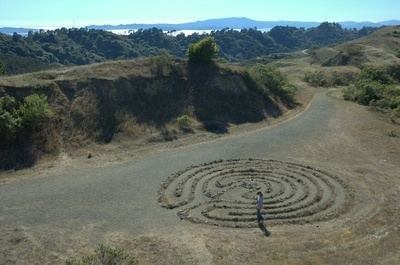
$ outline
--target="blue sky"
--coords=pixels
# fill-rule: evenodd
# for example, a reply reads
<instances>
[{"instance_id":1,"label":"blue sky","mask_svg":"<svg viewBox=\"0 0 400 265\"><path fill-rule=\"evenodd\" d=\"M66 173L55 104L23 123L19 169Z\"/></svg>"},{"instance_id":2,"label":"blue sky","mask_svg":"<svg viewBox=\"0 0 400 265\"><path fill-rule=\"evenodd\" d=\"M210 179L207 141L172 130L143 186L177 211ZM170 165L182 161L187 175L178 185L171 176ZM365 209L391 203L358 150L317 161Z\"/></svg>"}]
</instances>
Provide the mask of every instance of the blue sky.
<instances>
[{"instance_id":1,"label":"blue sky","mask_svg":"<svg viewBox=\"0 0 400 265\"><path fill-rule=\"evenodd\" d=\"M332 0L328 1L316 0L211 0L143 0L139 1L133 0L77 0L0 0L0 26L29 26L33 27L70 26L83 26L91 24L151 23L158 22L178 23L212 18L233 17L247 17L258 20L324 21L326 16L328 21L344 21L348 20L361 21L379 21L393 19L400 19L400 0Z\"/></svg>"}]
</instances>

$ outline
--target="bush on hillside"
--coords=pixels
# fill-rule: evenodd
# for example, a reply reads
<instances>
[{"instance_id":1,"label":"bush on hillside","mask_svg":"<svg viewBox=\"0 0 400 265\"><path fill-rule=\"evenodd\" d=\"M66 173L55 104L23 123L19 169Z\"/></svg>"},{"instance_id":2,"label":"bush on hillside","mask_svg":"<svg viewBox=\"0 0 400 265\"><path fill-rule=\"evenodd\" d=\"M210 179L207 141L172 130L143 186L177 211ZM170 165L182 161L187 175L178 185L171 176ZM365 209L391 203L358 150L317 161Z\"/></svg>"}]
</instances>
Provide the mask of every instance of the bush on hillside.
<instances>
[{"instance_id":1,"label":"bush on hillside","mask_svg":"<svg viewBox=\"0 0 400 265\"><path fill-rule=\"evenodd\" d=\"M393 80L390 74L389 73L389 69L384 67L378 67L368 66L363 69L361 73L360 80L365 80L378 82L382 84L392 84Z\"/></svg>"},{"instance_id":2,"label":"bush on hillside","mask_svg":"<svg viewBox=\"0 0 400 265\"><path fill-rule=\"evenodd\" d=\"M34 94L24 98L22 102L18 104L16 100L12 97L6 96L0 98L0 169L19 168L32 165L42 154L46 153L57 152L57 147L54 137L50 136L53 132L56 124L48 124L44 125L44 121L50 118L52 113L45 97Z\"/></svg>"},{"instance_id":3,"label":"bush on hillside","mask_svg":"<svg viewBox=\"0 0 400 265\"><path fill-rule=\"evenodd\" d=\"M12 97L6 96L1 98L0 99L0 137L2 136L5 138L14 138L18 129L21 127L21 119L17 114L17 105L15 99Z\"/></svg>"},{"instance_id":4,"label":"bush on hillside","mask_svg":"<svg viewBox=\"0 0 400 265\"><path fill-rule=\"evenodd\" d=\"M321 71L316 71L314 72L310 72L305 74L304 79L304 81L310 84L311 86L316 87L325 87L329 86L329 83L325 74Z\"/></svg>"},{"instance_id":5,"label":"bush on hillside","mask_svg":"<svg viewBox=\"0 0 400 265\"><path fill-rule=\"evenodd\" d=\"M354 83L357 80L358 74L350 71L342 72L334 71L332 72L316 71L314 72L310 72L306 73L303 80L311 85L311 86L316 87L328 87L343 86L347 86Z\"/></svg>"},{"instance_id":6,"label":"bush on hillside","mask_svg":"<svg viewBox=\"0 0 400 265\"><path fill-rule=\"evenodd\" d=\"M250 75L263 87L268 90L273 94L279 97L281 101L290 107L295 104L294 96L296 91L296 89L293 85L289 84L286 76L275 67L258 64L249 69Z\"/></svg>"},{"instance_id":7,"label":"bush on hillside","mask_svg":"<svg viewBox=\"0 0 400 265\"><path fill-rule=\"evenodd\" d=\"M122 249L118 248L113 248L101 245L95 250L95 254L82 257L81 259L67 260L65 264L68 265L132 265L137 264L136 260Z\"/></svg>"},{"instance_id":8,"label":"bush on hillside","mask_svg":"<svg viewBox=\"0 0 400 265\"><path fill-rule=\"evenodd\" d=\"M348 71L338 72L334 71L331 75L331 82L333 85L334 86L347 86L355 83L357 80L359 76L359 74L358 72Z\"/></svg>"},{"instance_id":9,"label":"bush on hillside","mask_svg":"<svg viewBox=\"0 0 400 265\"><path fill-rule=\"evenodd\" d=\"M209 37L207 37L195 43L190 45L188 51L189 61L192 62L211 62L213 59L217 58L219 50L213 38Z\"/></svg>"},{"instance_id":10,"label":"bush on hillside","mask_svg":"<svg viewBox=\"0 0 400 265\"><path fill-rule=\"evenodd\" d=\"M30 127L32 127L41 121L52 116L52 112L49 106L47 101L47 97L38 95L33 93L32 95L25 97L22 103L18 104L14 98L9 96L1 97L0 100L0 136L10 138L14 138L21 131L26 130Z\"/></svg>"},{"instance_id":11,"label":"bush on hillside","mask_svg":"<svg viewBox=\"0 0 400 265\"><path fill-rule=\"evenodd\" d=\"M358 102L360 104L374 106L379 108L392 110L392 117L397 117L397 114L400 108L400 67L396 65L394 65L387 67L368 67L364 68L358 80L355 85L344 90L344 99Z\"/></svg>"},{"instance_id":12,"label":"bush on hillside","mask_svg":"<svg viewBox=\"0 0 400 265\"><path fill-rule=\"evenodd\" d=\"M398 64L394 65L392 65L388 67L387 66L388 72L388 74L392 77L395 82L400 82L400 65Z\"/></svg>"},{"instance_id":13,"label":"bush on hillside","mask_svg":"<svg viewBox=\"0 0 400 265\"><path fill-rule=\"evenodd\" d=\"M368 80L364 80L362 79L357 82L355 91L354 98L357 102L364 105L368 105L373 102L377 101L381 99L381 91L382 93L384 87L381 83L374 81L376 82L371 82Z\"/></svg>"},{"instance_id":14,"label":"bush on hillside","mask_svg":"<svg viewBox=\"0 0 400 265\"><path fill-rule=\"evenodd\" d=\"M182 115L177 118L176 121L180 130L186 133L190 133L194 132L192 128L193 122L191 118L187 115Z\"/></svg>"},{"instance_id":15,"label":"bush on hillside","mask_svg":"<svg viewBox=\"0 0 400 265\"><path fill-rule=\"evenodd\" d=\"M23 125L28 126L36 123L39 121L52 116L52 113L48 104L46 96L41 96L37 94L32 94L32 95L25 97L23 103L20 105L17 113L22 122Z\"/></svg>"}]
</instances>

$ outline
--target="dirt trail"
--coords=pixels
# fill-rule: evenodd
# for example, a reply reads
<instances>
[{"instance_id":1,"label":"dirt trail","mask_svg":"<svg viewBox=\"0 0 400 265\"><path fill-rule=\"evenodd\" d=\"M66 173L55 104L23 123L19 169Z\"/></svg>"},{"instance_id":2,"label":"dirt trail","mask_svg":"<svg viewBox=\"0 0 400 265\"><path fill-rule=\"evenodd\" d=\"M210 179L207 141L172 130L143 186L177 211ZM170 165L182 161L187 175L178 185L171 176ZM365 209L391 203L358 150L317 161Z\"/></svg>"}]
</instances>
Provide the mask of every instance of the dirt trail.
<instances>
[{"instance_id":1,"label":"dirt trail","mask_svg":"<svg viewBox=\"0 0 400 265\"><path fill-rule=\"evenodd\" d=\"M25 264L36 261L42 264L57 264L74 254L83 254L103 241L124 247L136 255L142 264L368 264L399 264L400 222L400 138L388 137L388 132L399 129L363 107L328 96L319 91L308 109L300 116L276 126L158 153L128 163L100 168L73 168L67 172L55 173L45 177L21 180L0 184L0 264ZM260 188L267 194L265 214L267 227L272 235L266 238L252 221L251 194Z\"/></svg>"}]
</instances>

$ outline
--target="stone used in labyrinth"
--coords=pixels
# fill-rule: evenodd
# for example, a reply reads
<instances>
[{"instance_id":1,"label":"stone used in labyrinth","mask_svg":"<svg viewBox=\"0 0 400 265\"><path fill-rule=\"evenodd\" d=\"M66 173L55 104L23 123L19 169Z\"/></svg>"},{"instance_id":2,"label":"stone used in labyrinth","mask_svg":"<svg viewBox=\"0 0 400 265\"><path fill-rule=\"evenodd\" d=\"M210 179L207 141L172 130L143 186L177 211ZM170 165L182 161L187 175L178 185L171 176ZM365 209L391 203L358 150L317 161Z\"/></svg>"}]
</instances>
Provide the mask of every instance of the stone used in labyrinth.
<instances>
[{"instance_id":1,"label":"stone used in labyrinth","mask_svg":"<svg viewBox=\"0 0 400 265\"><path fill-rule=\"evenodd\" d=\"M170 176L161 186L159 193L159 202L163 207L176 210L179 217L194 223L200 223L218 226L231 227L257 227L255 200L257 192L260 191L264 193L264 208L262 213L268 225L289 224L301 224L327 220L334 218L348 210L352 197L350 190L341 179L325 171L304 165L273 160L249 159L233 159L216 161L187 168Z\"/></svg>"}]
</instances>

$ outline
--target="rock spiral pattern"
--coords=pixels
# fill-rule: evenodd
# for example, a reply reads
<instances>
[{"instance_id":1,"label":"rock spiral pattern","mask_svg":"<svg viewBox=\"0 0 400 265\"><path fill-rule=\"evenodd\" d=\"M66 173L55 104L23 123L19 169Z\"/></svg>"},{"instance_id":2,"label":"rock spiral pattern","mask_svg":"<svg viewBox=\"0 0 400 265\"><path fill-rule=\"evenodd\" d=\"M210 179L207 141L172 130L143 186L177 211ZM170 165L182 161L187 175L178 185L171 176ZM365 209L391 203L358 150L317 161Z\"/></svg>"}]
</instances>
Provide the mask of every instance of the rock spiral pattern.
<instances>
[{"instance_id":1,"label":"rock spiral pattern","mask_svg":"<svg viewBox=\"0 0 400 265\"><path fill-rule=\"evenodd\" d=\"M162 206L169 209L178 209L178 216L191 222L230 227L257 227L256 221L255 198L257 191L263 191L265 204L262 213L267 223L272 224L308 223L334 218L346 210L352 197L349 189L340 179L326 172L309 166L273 160L247 159L236 159L232 160L222 160L190 167L170 176L162 185L159 191L159 201Z\"/></svg>"}]
</instances>

